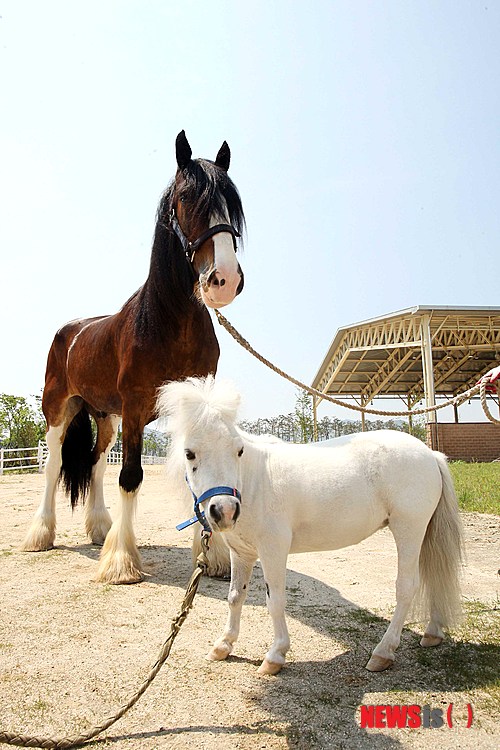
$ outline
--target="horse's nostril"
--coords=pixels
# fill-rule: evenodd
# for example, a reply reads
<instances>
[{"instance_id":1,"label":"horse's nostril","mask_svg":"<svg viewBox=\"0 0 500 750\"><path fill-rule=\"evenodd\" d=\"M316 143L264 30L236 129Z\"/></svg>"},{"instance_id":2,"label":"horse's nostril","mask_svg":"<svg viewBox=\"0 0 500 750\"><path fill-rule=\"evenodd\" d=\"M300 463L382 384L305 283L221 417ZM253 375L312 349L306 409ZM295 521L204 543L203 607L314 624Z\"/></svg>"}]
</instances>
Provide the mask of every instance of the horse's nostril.
<instances>
[{"instance_id":1,"label":"horse's nostril","mask_svg":"<svg viewBox=\"0 0 500 750\"><path fill-rule=\"evenodd\" d=\"M219 284L221 287L225 285L225 279L221 279L219 282Z\"/></svg>"},{"instance_id":2,"label":"horse's nostril","mask_svg":"<svg viewBox=\"0 0 500 750\"><path fill-rule=\"evenodd\" d=\"M233 522L236 523L241 511L241 507L239 503L237 503L236 506L233 518Z\"/></svg>"}]
</instances>

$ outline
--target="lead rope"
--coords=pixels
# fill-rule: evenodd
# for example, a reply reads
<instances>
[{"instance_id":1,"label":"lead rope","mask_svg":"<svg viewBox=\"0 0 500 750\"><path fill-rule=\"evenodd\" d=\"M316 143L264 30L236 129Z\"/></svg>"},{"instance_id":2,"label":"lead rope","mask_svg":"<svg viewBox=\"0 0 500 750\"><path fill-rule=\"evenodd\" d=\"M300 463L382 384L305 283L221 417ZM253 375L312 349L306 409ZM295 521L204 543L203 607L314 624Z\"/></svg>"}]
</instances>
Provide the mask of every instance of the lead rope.
<instances>
[{"instance_id":1,"label":"lead rope","mask_svg":"<svg viewBox=\"0 0 500 750\"><path fill-rule=\"evenodd\" d=\"M500 420L493 417L487 405L486 398L486 382L481 381L468 390L441 404L412 410L396 411L382 411L344 402L305 384L286 373L256 351L247 340L243 337L216 308L215 313L219 322L234 339L245 349L270 369L282 377L313 396L326 400L338 406L368 414L394 417L405 416L415 416L429 413L453 405L459 405L475 394L479 392L482 407L487 418L494 423L500 425Z\"/></svg>"},{"instance_id":2,"label":"lead rope","mask_svg":"<svg viewBox=\"0 0 500 750\"><path fill-rule=\"evenodd\" d=\"M198 587L200 579L206 571L208 564L207 556L209 548L210 534L202 533L202 551L197 559L197 566L192 575L187 587L180 611L171 621L170 632L161 649L156 662L151 669L147 677L134 695L116 713L88 732L73 737L61 738L41 738L0 731L0 743L24 747L60 749L62 750L82 745L108 729L129 711L141 697L153 681L170 654L172 645L192 606Z\"/></svg>"}]
</instances>

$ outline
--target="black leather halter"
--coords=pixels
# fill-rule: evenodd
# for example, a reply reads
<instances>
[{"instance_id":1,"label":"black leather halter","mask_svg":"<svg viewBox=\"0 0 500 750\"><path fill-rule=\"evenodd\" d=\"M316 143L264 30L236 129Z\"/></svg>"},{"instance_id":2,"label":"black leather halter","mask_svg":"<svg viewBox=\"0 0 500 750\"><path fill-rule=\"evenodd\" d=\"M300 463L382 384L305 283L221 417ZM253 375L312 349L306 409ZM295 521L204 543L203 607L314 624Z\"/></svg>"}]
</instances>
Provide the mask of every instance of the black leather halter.
<instances>
[{"instance_id":1,"label":"black leather halter","mask_svg":"<svg viewBox=\"0 0 500 750\"><path fill-rule=\"evenodd\" d=\"M170 213L170 226L180 241L188 261L192 266L196 252L204 242L219 233L228 233L232 235L234 250L236 253L236 238L241 236L232 225L223 223L215 225L204 232L195 241L189 241L181 228L176 216L173 206Z\"/></svg>"}]
</instances>

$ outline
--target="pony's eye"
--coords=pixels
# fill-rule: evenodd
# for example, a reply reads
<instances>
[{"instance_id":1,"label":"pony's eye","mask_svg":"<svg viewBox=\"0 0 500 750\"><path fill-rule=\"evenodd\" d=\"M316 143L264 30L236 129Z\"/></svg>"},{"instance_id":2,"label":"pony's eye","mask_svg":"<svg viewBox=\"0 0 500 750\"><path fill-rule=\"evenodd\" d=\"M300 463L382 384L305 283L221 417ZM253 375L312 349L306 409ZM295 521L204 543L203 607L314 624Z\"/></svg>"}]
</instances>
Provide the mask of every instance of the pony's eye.
<instances>
[{"instance_id":1,"label":"pony's eye","mask_svg":"<svg viewBox=\"0 0 500 750\"><path fill-rule=\"evenodd\" d=\"M190 461L194 460L196 457L195 453L188 449L186 449L185 452L186 459Z\"/></svg>"},{"instance_id":2,"label":"pony's eye","mask_svg":"<svg viewBox=\"0 0 500 750\"><path fill-rule=\"evenodd\" d=\"M244 451L244 447L242 447L238 452L238 457L241 457L242 456Z\"/></svg>"}]
</instances>

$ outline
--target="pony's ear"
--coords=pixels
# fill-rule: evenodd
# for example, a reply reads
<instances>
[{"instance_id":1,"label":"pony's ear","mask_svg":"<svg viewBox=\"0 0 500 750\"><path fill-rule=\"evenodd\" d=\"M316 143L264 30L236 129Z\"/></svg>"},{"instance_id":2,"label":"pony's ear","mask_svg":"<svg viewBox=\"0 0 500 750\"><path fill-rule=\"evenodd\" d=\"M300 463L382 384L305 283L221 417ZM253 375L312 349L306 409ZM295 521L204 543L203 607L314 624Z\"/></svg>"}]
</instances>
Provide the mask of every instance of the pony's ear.
<instances>
[{"instance_id":1,"label":"pony's ear","mask_svg":"<svg viewBox=\"0 0 500 750\"><path fill-rule=\"evenodd\" d=\"M224 141L216 157L215 164L227 172L229 168L231 155L229 147L226 141Z\"/></svg>"},{"instance_id":2,"label":"pony's ear","mask_svg":"<svg viewBox=\"0 0 500 750\"><path fill-rule=\"evenodd\" d=\"M185 168L189 162L192 155L192 151L190 146L187 140L184 129L178 135L176 139L176 158L178 166L181 170Z\"/></svg>"}]
</instances>

